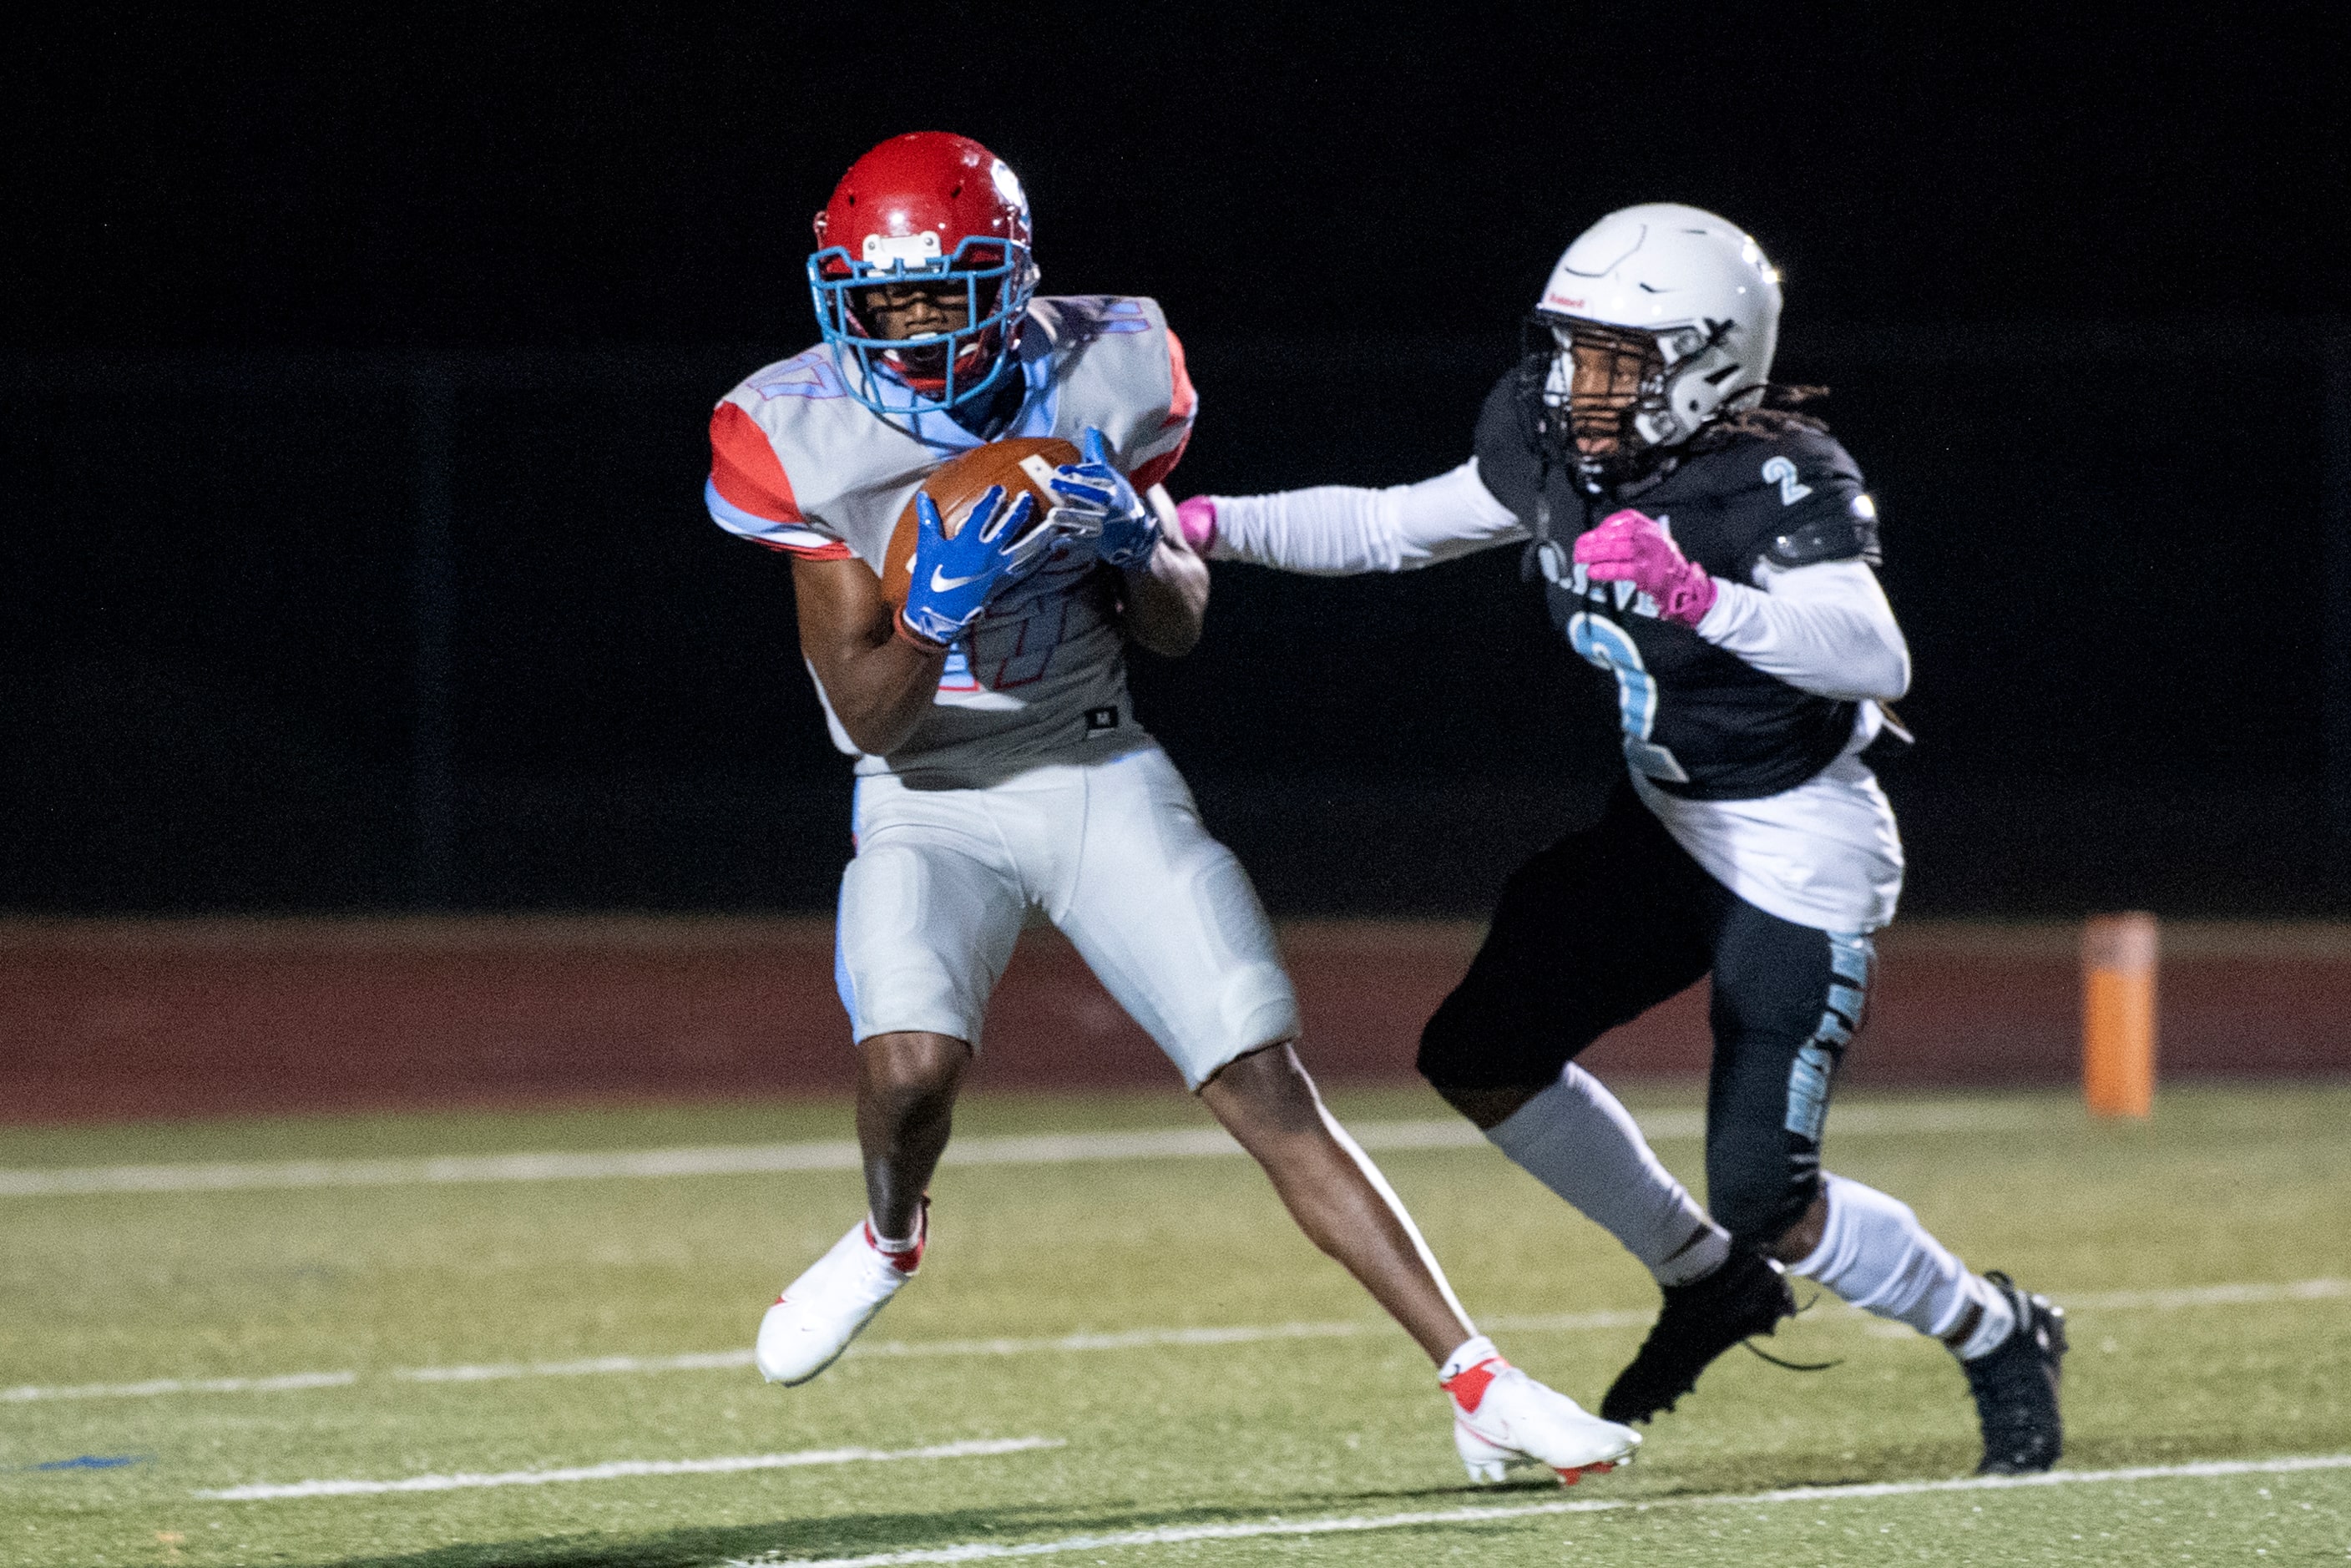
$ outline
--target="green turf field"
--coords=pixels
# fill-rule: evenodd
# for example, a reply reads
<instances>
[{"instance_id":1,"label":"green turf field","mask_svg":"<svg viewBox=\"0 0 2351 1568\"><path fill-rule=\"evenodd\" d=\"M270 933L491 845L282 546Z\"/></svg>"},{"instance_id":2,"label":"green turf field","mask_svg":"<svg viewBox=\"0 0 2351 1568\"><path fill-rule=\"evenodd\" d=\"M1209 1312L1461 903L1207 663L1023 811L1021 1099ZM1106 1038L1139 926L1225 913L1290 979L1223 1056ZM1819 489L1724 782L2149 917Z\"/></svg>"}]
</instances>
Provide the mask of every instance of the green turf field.
<instances>
[{"instance_id":1,"label":"green turf field","mask_svg":"<svg viewBox=\"0 0 2351 1568\"><path fill-rule=\"evenodd\" d=\"M1182 1095L971 1102L958 1134L997 1161L942 1172L930 1260L851 1357L801 1390L763 1387L747 1360L766 1301L860 1212L859 1181L848 1169L590 1176L572 1166L423 1167L418 1158L571 1150L598 1155L845 1138L842 1108L739 1106L0 1131L0 1561L15 1563L690 1564L756 1560L1498 1563L2273 1563L2351 1560L2351 1090L2178 1091L2149 1126L2094 1125L2060 1095L1843 1101L1830 1123L1832 1165L1905 1197L1977 1267L2002 1267L2073 1305L2066 1473L2224 1462L2222 1471L1988 1490L1917 1490L1972 1467L1974 1432L1961 1379L1943 1351L1825 1302L1780 1334L1782 1354L1844 1364L1807 1377L1735 1354L1651 1437L1636 1467L1577 1487L1467 1488L1426 1364L1294 1230L1245 1159L1125 1148L988 1143L1021 1134L1206 1127ZM1612 1244L1480 1145L1382 1153L1465 1297L1516 1361L1589 1403L1639 1341L1655 1291ZM1445 1123L1433 1099L1405 1092L1337 1097L1351 1124ZM1635 1097L1670 1165L1697 1176L1687 1102ZM354 1160L375 1185L296 1185L256 1162ZM75 1191L74 1185L190 1186L187 1170L125 1177L129 1165L204 1167L224 1190ZM406 1490L207 1498L309 1481L411 1482ZM2227 1468L2282 1457L2338 1461L2299 1470ZM755 1467L643 1473L647 1468L737 1458Z\"/></svg>"}]
</instances>

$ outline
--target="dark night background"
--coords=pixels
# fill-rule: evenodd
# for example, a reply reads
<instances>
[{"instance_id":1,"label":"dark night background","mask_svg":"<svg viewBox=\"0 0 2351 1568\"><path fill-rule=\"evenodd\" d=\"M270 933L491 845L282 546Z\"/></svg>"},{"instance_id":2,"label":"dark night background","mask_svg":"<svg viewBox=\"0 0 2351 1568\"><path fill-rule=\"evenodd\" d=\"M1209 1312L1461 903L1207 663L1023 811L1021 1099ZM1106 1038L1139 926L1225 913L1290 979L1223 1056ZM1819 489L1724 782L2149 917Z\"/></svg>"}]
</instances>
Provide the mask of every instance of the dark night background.
<instances>
[{"instance_id":1,"label":"dark night background","mask_svg":"<svg viewBox=\"0 0 2351 1568\"><path fill-rule=\"evenodd\" d=\"M508 907L825 908L846 849L848 788L797 661L787 566L711 527L699 507L708 406L743 372L814 339L801 269L810 214L859 152L899 130L955 129L986 141L1026 180L1048 291L1155 295L1189 346L1204 412L1177 492L1413 480L1461 461L1478 402L1557 251L1603 211L1655 198L1708 205L1754 231L1789 278L1780 379L1833 384L1824 413L1871 476L1887 527L1886 584L1913 643L1917 753L1888 773L1912 852L1912 913L2344 913L2351 785L2351 302L2343 242L2345 25L2319 9L1865 24L1792 8L1451 7L1406 23L1334 9L931 5L486 12L212 21L180 11L16 24L0 65L0 909L63 912ZM1614 763L1604 689L1555 642L1508 552L1410 578L1331 583L1220 567L1206 644L1179 664L1137 659L1138 702L1279 912L1481 912L1513 860L1592 808Z\"/></svg>"}]
</instances>

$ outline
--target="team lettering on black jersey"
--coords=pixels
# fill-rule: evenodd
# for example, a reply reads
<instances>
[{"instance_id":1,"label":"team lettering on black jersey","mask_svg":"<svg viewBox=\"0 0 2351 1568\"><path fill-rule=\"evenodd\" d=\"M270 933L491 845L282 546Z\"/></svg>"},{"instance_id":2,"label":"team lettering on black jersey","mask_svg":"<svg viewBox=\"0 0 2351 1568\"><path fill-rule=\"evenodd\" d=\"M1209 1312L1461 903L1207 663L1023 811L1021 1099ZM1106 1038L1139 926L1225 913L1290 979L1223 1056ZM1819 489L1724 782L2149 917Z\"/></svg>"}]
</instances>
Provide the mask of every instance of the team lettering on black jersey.
<instances>
[{"instance_id":1,"label":"team lettering on black jersey","mask_svg":"<svg viewBox=\"0 0 2351 1568\"><path fill-rule=\"evenodd\" d=\"M1789 568L1834 559L1878 559L1876 520L1858 467L1837 442L1823 432L1797 427L1771 435L1734 435L1724 444L1691 453L1660 474L1605 494L1586 493L1570 465L1549 461L1522 416L1514 372L1496 385L1481 413L1475 438L1479 478L1533 533L1552 621L1580 656L1615 677L1627 764L1665 792L1692 800L1746 800L1773 795L1805 782L1834 760L1855 737L1857 705L1806 693L1708 643L1688 627L1659 618L1656 604L1627 583L1593 581L1572 559L1573 539L1617 509L1633 507L1664 525L1681 551L1714 577L1749 585L1759 561Z\"/></svg>"}]
</instances>

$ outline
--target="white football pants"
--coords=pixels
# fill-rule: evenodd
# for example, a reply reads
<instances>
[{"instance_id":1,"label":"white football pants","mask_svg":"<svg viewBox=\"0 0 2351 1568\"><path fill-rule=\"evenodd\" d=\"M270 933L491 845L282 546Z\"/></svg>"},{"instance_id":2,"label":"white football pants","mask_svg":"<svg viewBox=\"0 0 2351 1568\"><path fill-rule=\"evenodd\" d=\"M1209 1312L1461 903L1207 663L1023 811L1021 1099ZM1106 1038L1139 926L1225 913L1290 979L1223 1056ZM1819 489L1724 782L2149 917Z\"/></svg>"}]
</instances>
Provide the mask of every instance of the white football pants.
<instances>
[{"instance_id":1,"label":"white football pants","mask_svg":"<svg viewBox=\"0 0 2351 1568\"><path fill-rule=\"evenodd\" d=\"M1299 1009L1263 909L1238 860L1206 831L1185 781L1161 748L1150 745L1100 762L1040 766L984 789L919 789L889 774L859 779L853 822L859 852L843 874L837 927L836 981L856 1038L917 1030L960 1039L978 1050L985 1009L1032 907L1063 932L1107 989L1170 1058L1193 1090L1232 1059L1300 1033Z\"/></svg>"}]
</instances>

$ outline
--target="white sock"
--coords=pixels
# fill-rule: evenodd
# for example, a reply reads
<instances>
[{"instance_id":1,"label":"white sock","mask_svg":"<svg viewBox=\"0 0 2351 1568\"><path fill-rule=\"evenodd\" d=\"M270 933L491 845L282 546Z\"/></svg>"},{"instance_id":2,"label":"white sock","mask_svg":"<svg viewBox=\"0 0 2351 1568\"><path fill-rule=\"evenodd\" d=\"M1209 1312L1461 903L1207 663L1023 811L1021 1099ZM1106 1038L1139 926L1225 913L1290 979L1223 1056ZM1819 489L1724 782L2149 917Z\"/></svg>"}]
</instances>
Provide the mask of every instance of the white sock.
<instances>
[{"instance_id":1,"label":"white sock","mask_svg":"<svg viewBox=\"0 0 2351 1568\"><path fill-rule=\"evenodd\" d=\"M1595 1079L1571 1062L1560 1077L1485 1135L1543 1186L1608 1231L1667 1287L1686 1284L1713 1272L1728 1258L1729 1240L1658 1161L1626 1109Z\"/></svg>"},{"instance_id":2,"label":"white sock","mask_svg":"<svg viewBox=\"0 0 2351 1568\"><path fill-rule=\"evenodd\" d=\"M1481 1334L1473 1337L1453 1351L1439 1369L1439 1384L1449 1382L1462 1372L1488 1359L1499 1359L1499 1353L1489 1336Z\"/></svg>"},{"instance_id":3,"label":"white sock","mask_svg":"<svg viewBox=\"0 0 2351 1568\"><path fill-rule=\"evenodd\" d=\"M1969 1270L1954 1254L1923 1229L1912 1210L1897 1199L1841 1176L1823 1173L1829 1208L1821 1243L1810 1256L1792 1266L1792 1272L1813 1280L1854 1306L1907 1324L1939 1341L1956 1330L1972 1307L1981 1309L1977 1323L1964 1343L1953 1348L1962 1360L1973 1359L2001 1343L2014 1327L2014 1313L2003 1292Z\"/></svg>"},{"instance_id":4,"label":"white sock","mask_svg":"<svg viewBox=\"0 0 2351 1568\"><path fill-rule=\"evenodd\" d=\"M880 1226L869 1211L866 1227L876 1250L889 1256L901 1256L917 1249L923 1241L927 1200L917 1209L913 1234L904 1239L890 1238L883 1234Z\"/></svg>"}]
</instances>

